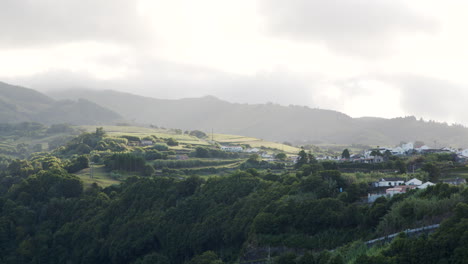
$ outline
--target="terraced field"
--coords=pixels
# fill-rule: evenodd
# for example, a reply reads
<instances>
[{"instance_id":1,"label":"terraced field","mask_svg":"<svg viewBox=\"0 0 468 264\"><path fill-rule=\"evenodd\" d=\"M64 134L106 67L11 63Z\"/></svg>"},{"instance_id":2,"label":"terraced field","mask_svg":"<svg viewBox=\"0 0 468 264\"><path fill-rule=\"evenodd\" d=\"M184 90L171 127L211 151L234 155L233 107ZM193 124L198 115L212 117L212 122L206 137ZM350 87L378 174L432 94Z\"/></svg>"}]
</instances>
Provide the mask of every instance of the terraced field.
<instances>
[{"instance_id":1,"label":"terraced field","mask_svg":"<svg viewBox=\"0 0 468 264\"><path fill-rule=\"evenodd\" d=\"M203 145L207 146L212 144L211 140L222 145L224 144L235 145L249 145L253 148L264 148L277 151L280 151L291 154L297 154L301 149L294 147L279 143L267 141L261 139L236 135L218 134L210 134L206 140L185 134L178 134L173 131L175 130L165 129L161 129L131 126L102 126L108 135L113 136L131 135L134 136L143 137L152 135L163 138L173 138L182 144L199 145ZM81 126L79 127L89 132L94 132L97 126Z\"/></svg>"}]
</instances>

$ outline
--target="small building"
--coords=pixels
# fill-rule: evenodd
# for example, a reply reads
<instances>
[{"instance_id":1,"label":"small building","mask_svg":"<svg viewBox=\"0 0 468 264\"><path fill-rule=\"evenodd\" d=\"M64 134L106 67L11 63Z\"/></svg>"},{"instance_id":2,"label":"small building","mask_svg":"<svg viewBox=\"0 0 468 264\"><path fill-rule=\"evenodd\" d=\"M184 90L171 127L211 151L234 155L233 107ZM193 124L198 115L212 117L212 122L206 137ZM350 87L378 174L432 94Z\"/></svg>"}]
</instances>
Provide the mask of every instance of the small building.
<instances>
[{"instance_id":1,"label":"small building","mask_svg":"<svg viewBox=\"0 0 468 264\"><path fill-rule=\"evenodd\" d=\"M141 146L150 146L154 145L153 141L149 140L141 140L140 143Z\"/></svg>"},{"instance_id":2,"label":"small building","mask_svg":"<svg viewBox=\"0 0 468 264\"><path fill-rule=\"evenodd\" d=\"M383 187L396 186L403 185L405 182L403 178L393 177L388 177L386 178L381 178L378 182L374 182L374 187Z\"/></svg>"},{"instance_id":3,"label":"small building","mask_svg":"<svg viewBox=\"0 0 468 264\"><path fill-rule=\"evenodd\" d=\"M422 181L418 179L414 178L410 180L405 183L405 185L411 185L418 186L422 185Z\"/></svg>"},{"instance_id":4,"label":"small building","mask_svg":"<svg viewBox=\"0 0 468 264\"><path fill-rule=\"evenodd\" d=\"M244 149L240 146L221 146L220 149L227 152L242 152L243 150Z\"/></svg>"},{"instance_id":5,"label":"small building","mask_svg":"<svg viewBox=\"0 0 468 264\"><path fill-rule=\"evenodd\" d=\"M260 150L257 148L250 148L248 149L247 149L243 152L250 153L258 153Z\"/></svg>"},{"instance_id":6,"label":"small building","mask_svg":"<svg viewBox=\"0 0 468 264\"><path fill-rule=\"evenodd\" d=\"M273 155L266 153L262 153L261 156L262 158L267 159L273 159Z\"/></svg>"}]
</instances>

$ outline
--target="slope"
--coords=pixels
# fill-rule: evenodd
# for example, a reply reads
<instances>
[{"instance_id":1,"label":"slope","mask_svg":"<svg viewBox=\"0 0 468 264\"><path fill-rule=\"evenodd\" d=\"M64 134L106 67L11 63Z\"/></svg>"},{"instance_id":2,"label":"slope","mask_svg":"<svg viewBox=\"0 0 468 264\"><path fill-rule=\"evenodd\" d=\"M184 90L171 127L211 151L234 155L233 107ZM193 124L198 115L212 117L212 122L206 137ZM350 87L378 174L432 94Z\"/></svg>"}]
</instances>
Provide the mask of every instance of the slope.
<instances>
[{"instance_id":1,"label":"slope","mask_svg":"<svg viewBox=\"0 0 468 264\"><path fill-rule=\"evenodd\" d=\"M462 147L468 146L468 129L460 126L450 126L443 123L427 122L411 117L389 119L379 118L352 118L340 112L299 106L283 106L275 104L258 104L254 105L229 103L211 96L174 100L162 100L113 91L72 90L50 93L52 97L63 99L71 99L84 98L121 114L125 119L144 124L152 124L157 126L184 129L197 129L222 133L256 137L268 140L281 141L292 141L303 144L313 143L344 144L391 145L398 144L402 141L412 141L419 140L431 145Z\"/></svg>"},{"instance_id":2,"label":"slope","mask_svg":"<svg viewBox=\"0 0 468 264\"><path fill-rule=\"evenodd\" d=\"M0 123L27 122L38 122L46 124L63 123L68 123L76 125L89 124L109 124L118 120L122 119L120 115L108 109L102 107L88 100L66 101L57 101L45 95L34 90L18 86L11 85L0 82Z\"/></svg>"}]
</instances>

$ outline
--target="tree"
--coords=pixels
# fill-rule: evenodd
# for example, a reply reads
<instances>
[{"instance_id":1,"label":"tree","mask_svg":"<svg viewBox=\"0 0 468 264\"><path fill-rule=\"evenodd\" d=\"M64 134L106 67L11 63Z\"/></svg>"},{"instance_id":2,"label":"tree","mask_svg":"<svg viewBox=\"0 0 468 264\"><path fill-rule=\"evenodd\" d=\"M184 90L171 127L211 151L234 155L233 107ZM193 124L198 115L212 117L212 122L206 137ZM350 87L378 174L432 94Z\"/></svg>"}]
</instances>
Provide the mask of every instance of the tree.
<instances>
[{"instance_id":1,"label":"tree","mask_svg":"<svg viewBox=\"0 0 468 264\"><path fill-rule=\"evenodd\" d=\"M308 156L308 163L311 164L316 164L318 163L314 155L309 151Z\"/></svg>"},{"instance_id":2,"label":"tree","mask_svg":"<svg viewBox=\"0 0 468 264\"><path fill-rule=\"evenodd\" d=\"M250 158L247 160L248 163L257 164L261 162L262 160L261 156L257 154L252 154L248 157Z\"/></svg>"},{"instance_id":3,"label":"tree","mask_svg":"<svg viewBox=\"0 0 468 264\"><path fill-rule=\"evenodd\" d=\"M295 165L296 168L300 168L303 165L308 163L308 156L304 149L302 147L302 149L298 154L298 159L296 164Z\"/></svg>"},{"instance_id":4,"label":"tree","mask_svg":"<svg viewBox=\"0 0 468 264\"><path fill-rule=\"evenodd\" d=\"M407 172L407 168L405 162L402 160L398 158L395 162L395 168L398 169L400 174L403 174Z\"/></svg>"},{"instance_id":5,"label":"tree","mask_svg":"<svg viewBox=\"0 0 468 264\"><path fill-rule=\"evenodd\" d=\"M383 155L383 156L385 159L389 159L392 155L393 154L389 151L391 150L386 150Z\"/></svg>"},{"instance_id":6,"label":"tree","mask_svg":"<svg viewBox=\"0 0 468 264\"><path fill-rule=\"evenodd\" d=\"M96 128L96 130L95 135L99 138L101 138L105 136L105 132L103 128L104 127L98 127L100 128Z\"/></svg>"},{"instance_id":7,"label":"tree","mask_svg":"<svg viewBox=\"0 0 468 264\"><path fill-rule=\"evenodd\" d=\"M209 150L203 147L197 147L195 151L195 156L199 158L208 158L210 155Z\"/></svg>"},{"instance_id":8,"label":"tree","mask_svg":"<svg viewBox=\"0 0 468 264\"><path fill-rule=\"evenodd\" d=\"M166 143L168 144L166 145L173 146L178 146L179 144L177 141L172 138L168 138L170 139L167 139Z\"/></svg>"},{"instance_id":9,"label":"tree","mask_svg":"<svg viewBox=\"0 0 468 264\"><path fill-rule=\"evenodd\" d=\"M275 158L279 160L284 161L287 159L287 155L285 153L281 152L281 153L276 154Z\"/></svg>"},{"instance_id":10,"label":"tree","mask_svg":"<svg viewBox=\"0 0 468 264\"><path fill-rule=\"evenodd\" d=\"M350 157L350 153L348 149L344 149L341 156L343 159L349 159Z\"/></svg>"},{"instance_id":11,"label":"tree","mask_svg":"<svg viewBox=\"0 0 468 264\"><path fill-rule=\"evenodd\" d=\"M203 138L207 137L207 134L199 130L194 130L190 132L189 135L194 136L198 138Z\"/></svg>"},{"instance_id":12,"label":"tree","mask_svg":"<svg viewBox=\"0 0 468 264\"><path fill-rule=\"evenodd\" d=\"M433 182L437 182L440 176L440 170L434 163L430 162L425 164L424 165L421 169L429 174L429 181Z\"/></svg>"},{"instance_id":13,"label":"tree","mask_svg":"<svg viewBox=\"0 0 468 264\"><path fill-rule=\"evenodd\" d=\"M151 176L155 171L155 169L153 168L154 167L148 164L147 163L144 167L143 172L142 172L144 176Z\"/></svg>"}]
</instances>

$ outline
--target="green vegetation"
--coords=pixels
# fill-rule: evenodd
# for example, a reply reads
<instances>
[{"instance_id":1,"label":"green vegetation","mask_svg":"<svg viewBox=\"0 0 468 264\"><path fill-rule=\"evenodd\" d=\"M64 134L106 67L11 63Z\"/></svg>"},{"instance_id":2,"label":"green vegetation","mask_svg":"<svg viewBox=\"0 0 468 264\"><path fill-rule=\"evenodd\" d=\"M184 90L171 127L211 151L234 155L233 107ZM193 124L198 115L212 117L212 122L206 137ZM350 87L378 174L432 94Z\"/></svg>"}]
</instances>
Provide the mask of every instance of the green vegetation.
<instances>
[{"instance_id":1,"label":"green vegetation","mask_svg":"<svg viewBox=\"0 0 468 264\"><path fill-rule=\"evenodd\" d=\"M85 190L92 187L96 185L105 188L114 185L119 185L122 179L122 175L115 173L111 173L107 171L103 165L90 165L90 168L82 170L74 174L83 182Z\"/></svg>"},{"instance_id":2,"label":"green vegetation","mask_svg":"<svg viewBox=\"0 0 468 264\"><path fill-rule=\"evenodd\" d=\"M0 263L241 263L255 260L276 263L462 263L466 256L466 231L468 215L468 189L464 186L452 186L440 183L423 190L413 190L391 197L380 197L372 203L365 203L368 193L378 190L371 186L371 182L384 177L418 178L428 180L466 171L466 167L455 163L452 156L433 154L406 158L386 157L385 163L363 164L347 162L318 161L310 150L299 149L297 164L288 163L287 154L276 148L276 160L266 160L256 153L225 153L210 143L188 146L183 138L205 140L206 136L198 132L192 134L174 130L169 134L154 134L153 128L142 134L111 132L98 127L75 136L65 144L49 153L41 152L31 153L24 159L0 155ZM441 227L433 234L416 237L401 235L392 242L378 244L368 249L364 241L418 227L441 223ZM43 127L40 131L62 134L70 133L68 126ZM27 132L31 124L24 129L8 127L12 131ZM416 174L406 174L406 168L416 168ZM169 143L171 138L179 145Z\"/></svg>"}]
</instances>

